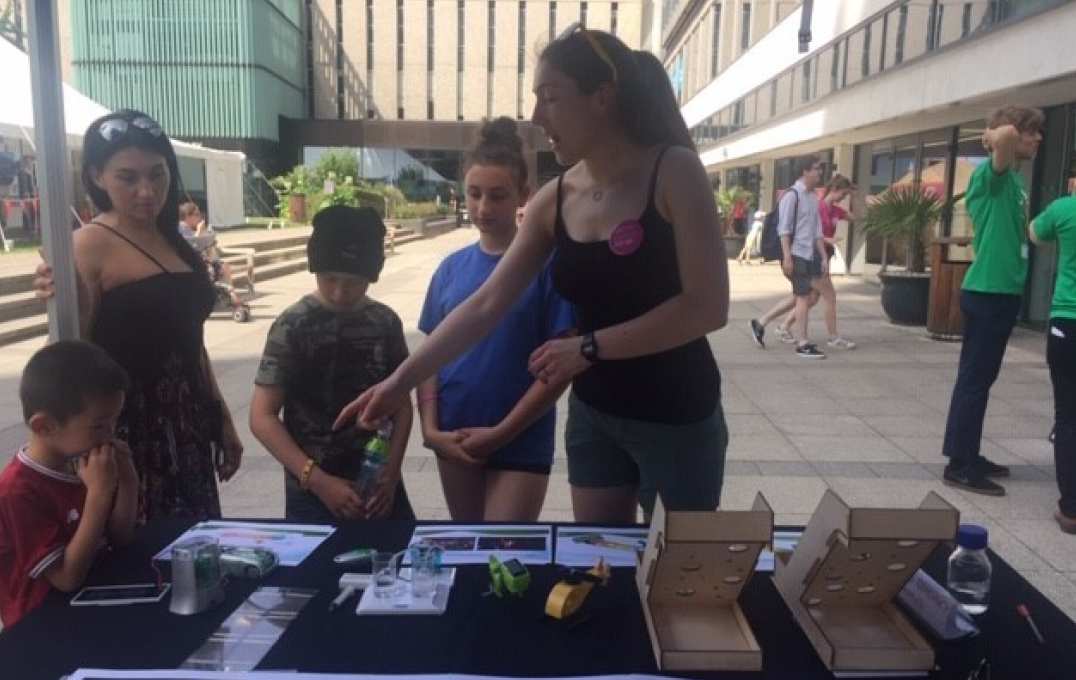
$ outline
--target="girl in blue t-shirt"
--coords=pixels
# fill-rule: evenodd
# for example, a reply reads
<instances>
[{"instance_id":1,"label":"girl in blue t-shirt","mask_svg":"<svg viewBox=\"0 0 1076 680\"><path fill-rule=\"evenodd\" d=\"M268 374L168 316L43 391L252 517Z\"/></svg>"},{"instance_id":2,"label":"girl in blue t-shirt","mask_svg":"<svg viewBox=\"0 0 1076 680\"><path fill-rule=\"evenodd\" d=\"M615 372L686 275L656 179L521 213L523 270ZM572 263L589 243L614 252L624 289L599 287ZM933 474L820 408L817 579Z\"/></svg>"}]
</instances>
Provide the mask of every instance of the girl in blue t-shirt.
<instances>
[{"instance_id":1,"label":"girl in blue t-shirt","mask_svg":"<svg viewBox=\"0 0 1076 680\"><path fill-rule=\"evenodd\" d=\"M569 383L549 384L534 380L527 367L530 354L548 340L571 331L575 325L571 307L554 290L547 265L487 338L418 386L418 403L425 446L435 451L449 512L456 521L535 521L539 516L546 492L554 451L555 402ZM477 143L467 158L465 178L466 208L480 234L478 242L449 255L438 268L431 281L419 323L420 330L427 334L486 281L517 233L516 212L528 198L527 167L514 120L504 117L484 123Z\"/></svg>"}]
</instances>

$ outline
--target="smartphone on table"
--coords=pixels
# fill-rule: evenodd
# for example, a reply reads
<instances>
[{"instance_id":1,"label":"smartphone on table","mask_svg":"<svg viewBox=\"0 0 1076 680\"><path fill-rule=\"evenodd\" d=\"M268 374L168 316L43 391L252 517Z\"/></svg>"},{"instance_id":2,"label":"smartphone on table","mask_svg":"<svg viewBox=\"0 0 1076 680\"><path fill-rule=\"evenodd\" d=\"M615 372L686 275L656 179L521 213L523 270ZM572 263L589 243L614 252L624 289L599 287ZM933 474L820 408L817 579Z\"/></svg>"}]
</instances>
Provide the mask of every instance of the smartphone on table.
<instances>
[{"instance_id":1,"label":"smartphone on table","mask_svg":"<svg viewBox=\"0 0 1076 680\"><path fill-rule=\"evenodd\" d=\"M69 603L73 606L105 606L150 603L159 602L169 590L171 584L166 583L159 586L154 583L139 584L87 587L82 589Z\"/></svg>"}]
</instances>

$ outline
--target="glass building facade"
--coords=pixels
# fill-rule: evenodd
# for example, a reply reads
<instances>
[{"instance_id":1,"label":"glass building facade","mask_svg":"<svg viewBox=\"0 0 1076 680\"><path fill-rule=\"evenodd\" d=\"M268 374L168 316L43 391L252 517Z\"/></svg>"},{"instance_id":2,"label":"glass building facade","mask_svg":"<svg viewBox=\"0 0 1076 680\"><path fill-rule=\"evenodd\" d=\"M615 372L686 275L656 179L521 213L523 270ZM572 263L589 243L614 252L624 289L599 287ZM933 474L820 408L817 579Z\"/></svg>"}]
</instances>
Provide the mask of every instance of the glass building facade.
<instances>
[{"instance_id":1,"label":"glass building facade","mask_svg":"<svg viewBox=\"0 0 1076 680\"><path fill-rule=\"evenodd\" d=\"M278 140L278 116L301 117L305 112L304 37L301 0L189 0L185 2L147 2L140 0L75 0L71 3L73 43L72 63L75 87L110 108L132 107L151 113L172 136L191 139Z\"/></svg>"}]
</instances>

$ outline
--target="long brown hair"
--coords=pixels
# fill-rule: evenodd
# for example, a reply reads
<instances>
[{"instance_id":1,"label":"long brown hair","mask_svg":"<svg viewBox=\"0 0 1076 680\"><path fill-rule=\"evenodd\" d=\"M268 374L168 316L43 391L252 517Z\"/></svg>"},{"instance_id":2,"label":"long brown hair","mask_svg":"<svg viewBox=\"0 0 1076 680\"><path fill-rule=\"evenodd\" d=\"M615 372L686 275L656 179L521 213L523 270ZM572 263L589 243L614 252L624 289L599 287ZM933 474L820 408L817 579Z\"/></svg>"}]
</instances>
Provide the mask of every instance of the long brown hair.
<instances>
[{"instance_id":1,"label":"long brown hair","mask_svg":"<svg viewBox=\"0 0 1076 680\"><path fill-rule=\"evenodd\" d=\"M681 114L667 74L658 59L649 52L633 50L616 37L606 32L580 28L550 42L541 53L541 59L574 81L584 95L592 94L604 84L610 84L615 88L617 117L631 141L642 146L659 144L681 146L694 150L694 144Z\"/></svg>"}]
</instances>

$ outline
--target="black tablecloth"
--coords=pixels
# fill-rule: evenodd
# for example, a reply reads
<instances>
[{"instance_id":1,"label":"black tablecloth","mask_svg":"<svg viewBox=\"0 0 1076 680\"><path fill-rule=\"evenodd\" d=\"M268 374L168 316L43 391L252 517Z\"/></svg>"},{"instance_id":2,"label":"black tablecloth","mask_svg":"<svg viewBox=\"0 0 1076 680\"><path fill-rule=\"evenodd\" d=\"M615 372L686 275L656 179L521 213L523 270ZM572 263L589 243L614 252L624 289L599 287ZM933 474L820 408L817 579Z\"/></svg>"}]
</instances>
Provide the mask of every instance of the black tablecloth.
<instances>
[{"instance_id":1,"label":"black tablecloth","mask_svg":"<svg viewBox=\"0 0 1076 680\"><path fill-rule=\"evenodd\" d=\"M331 562L333 556L354 547L403 548L414 530L411 522L369 522L344 525L297 568L278 568L261 581L232 580L228 585L226 604L201 615L182 617L168 613L168 596L160 604L113 607L69 607L69 596L53 592L46 604L0 635L0 676L6 680L52 680L79 667L136 668L168 668L180 665L258 585L315 588L319 591L263 660L260 669L293 669L309 672L398 673L461 673L520 676L543 676L657 672L631 569L616 569L608 588L596 588L585 606L591 617L575 628L543 616L544 599L563 570L554 566L531 566L532 586L521 601L479 596L488 588L488 571L484 566L460 567L445 616L356 617L354 599L331 614L327 606L338 593L337 581L345 569ZM963 678L985 656L990 660L993 680L1009 678L1076 679L1076 625L995 554L991 608L978 619L983 635L955 643L937 643L937 678ZM831 677L779 596L768 574L756 574L745 589L740 601L764 653L763 672L678 674L704 678L824 678ZM89 585L154 581L150 558L192 523L166 520L142 529L136 545L101 556L91 575ZM1039 645L1014 607L1026 603L1047 640ZM925 567L929 573L943 581L948 546L940 546Z\"/></svg>"}]
</instances>

